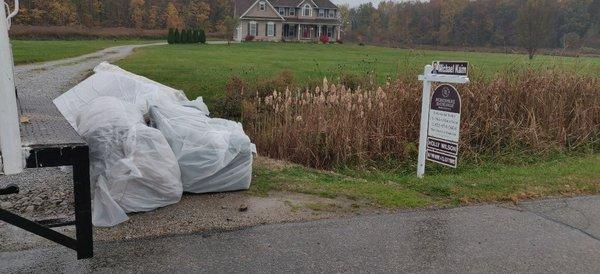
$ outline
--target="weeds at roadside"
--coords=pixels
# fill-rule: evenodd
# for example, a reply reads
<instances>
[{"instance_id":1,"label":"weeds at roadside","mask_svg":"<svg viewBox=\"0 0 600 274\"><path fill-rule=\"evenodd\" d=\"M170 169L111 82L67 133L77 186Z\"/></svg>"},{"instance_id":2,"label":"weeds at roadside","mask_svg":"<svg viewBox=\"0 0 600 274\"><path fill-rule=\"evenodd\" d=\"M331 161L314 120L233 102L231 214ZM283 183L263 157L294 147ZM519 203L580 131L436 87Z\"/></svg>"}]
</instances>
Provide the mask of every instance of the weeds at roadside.
<instances>
[{"instance_id":1,"label":"weeds at roadside","mask_svg":"<svg viewBox=\"0 0 600 274\"><path fill-rule=\"evenodd\" d=\"M386 83L383 87L363 89L359 84L355 90L324 81L322 85L311 89L275 89L265 97L264 91L241 98L241 118L249 135L256 144L261 154L313 167L329 169L342 166L361 167L378 166L385 162L405 163L412 162L416 155L420 107L420 83L412 77ZM514 155L536 155L543 157L558 152L595 152L600 150L600 89L600 78L566 73L556 70L543 72L523 71L507 75L500 75L488 80L476 76L471 83L460 87L463 105L460 149L462 158L470 162L483 162L482 159Z\"/></svg>"}]
</instances>

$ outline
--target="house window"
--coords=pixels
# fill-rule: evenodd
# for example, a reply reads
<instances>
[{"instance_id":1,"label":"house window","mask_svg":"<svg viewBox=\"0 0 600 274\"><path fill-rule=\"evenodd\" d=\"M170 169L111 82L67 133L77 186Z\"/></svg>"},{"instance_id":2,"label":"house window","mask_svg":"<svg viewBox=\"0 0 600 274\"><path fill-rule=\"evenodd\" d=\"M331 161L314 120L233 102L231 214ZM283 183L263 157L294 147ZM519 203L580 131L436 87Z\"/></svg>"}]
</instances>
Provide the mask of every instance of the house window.
<instances>
[{"instance_id":1,"label":"house window","mask_svg":"<svg viewBox=\"0 0 600 274\"><path fill-rule=\"evenodd\" d=\"M329 26L327 26L326 29L327 33L327 37L332 38L333 36L333 27Z\"/></svg>"},{"instance_id":2,"label":"house window","mask_svg":"<svg viewBox=\"0 0 600 274\"><path fill-rule=\"evenodd\" d=\"M291 16L295 16L295 8L289 8L289 15Z\"/></svg>"},{"instance_id":3,"label":"house window","mask_svg":"<svg viewBox=\"0 0 600 274\"><path fill-rule=\"evenodd\" d=\"M267 36L275 36L275 24L272 22L268 22L267 25Z\"/></svg>"},{"instance_id":4,"label":"house window","mask_svg":"<svg viewBox=\"0 0 600 274\"><path fill-rule=\"evenodd\" d=\"M308 4L306 4L303 9L303 16L311 16L311 6Z\"/></svg>"},{"instance_id":5,"label":"house window","mask_svg":"<svg viewBox=\"0 0 600 274\"><path fill-rule=\"evenodd\" d=\"M256 22L252 21L254 22L249 22L249 35L256 36L258 35L257 30L257 22Z\"/></svg>"},{"instance_id":6,"label":"house window","mask_svg":"<svg viewBox=\"0 0 600 274\"><path fill-rule=\"evenodd\" d=\"M335 17L335 10L329 10L328 15L328 17L333 18Z\"/></svg>"},{"instance_id":7,"label":"house window","mask_svg":"<svg viewBox=\"0 0 600 274\"><path fill-rule=\"evenodd\" d=\"M259 2L259 10L264 11L266 8L266 3L264 2Z\"/></svg>"},{"instance_id":8,"label":"house window","mask_svg":"<svg viewBox=\"0 0 600 274\"><path fill-rule=\"evenodd\" d=\"M319 9L318 17L324 17L324 13L325 14L323 9Z\"/></svg>"},{"instance_id":9,"label":"house window","mask_svg":"<svg viewBox=\"0 0 600 274\"><path fill-rule=\"evenodd\" d=\"M279 7L278 10L280 15L285 16L285 8L281 7Z\"/></svg>"}]
</instances>

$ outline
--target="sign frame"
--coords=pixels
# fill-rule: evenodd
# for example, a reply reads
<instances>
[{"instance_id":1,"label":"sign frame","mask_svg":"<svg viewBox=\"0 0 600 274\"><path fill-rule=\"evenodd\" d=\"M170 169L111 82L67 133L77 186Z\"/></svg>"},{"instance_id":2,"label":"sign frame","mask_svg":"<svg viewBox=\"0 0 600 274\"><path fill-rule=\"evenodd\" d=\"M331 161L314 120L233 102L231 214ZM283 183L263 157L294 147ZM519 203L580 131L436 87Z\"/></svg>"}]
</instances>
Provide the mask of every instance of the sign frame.
<instances>
[{"instance_id":1,"label":"sign frame","mask_svg":"<svg viewBox=\"0 0 600 274\"><path fill-rule=\"evenodd\" d=\"M418 76L418 80L423 82L423 87L421 103L421 116L420 125L419 146L419 150L417 170L417 176L423 179L425 172L427 149L428 127L430 110L432 83L443 83L464 84L469 82L468 75L449 75L433 73L433 65L425 65L423 74Z\"/></svg>"}]
</instances>

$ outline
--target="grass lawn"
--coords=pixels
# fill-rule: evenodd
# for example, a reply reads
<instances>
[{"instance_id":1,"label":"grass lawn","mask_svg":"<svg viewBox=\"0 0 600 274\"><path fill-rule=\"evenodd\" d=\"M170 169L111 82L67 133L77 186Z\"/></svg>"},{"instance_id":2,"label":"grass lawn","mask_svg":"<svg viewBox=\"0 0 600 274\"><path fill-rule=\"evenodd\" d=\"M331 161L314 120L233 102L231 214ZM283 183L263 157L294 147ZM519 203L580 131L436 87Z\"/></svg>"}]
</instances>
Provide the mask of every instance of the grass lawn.
<instances>
[{"instance_id":1,"label":"grass lawn","mask_svg":"<svg viewBox=\"0 0 600 274\"><path fill-rule=\"evenodd\" d=\"M78 56L101 50L105 48L122 45L139 44L155 42L157 41L139 40L107 40L102 39L98 40L17 40L11 40L15 64L39 62L49 61Z\"/></svg>"},{"instance_id":2,"label":"grass lawn","mask_svg":"<svg viewBox=\"0 0 600 274\"><path fill-rule=\"evenodd\" d=\"M118 63L126 69L183 90L192 98L203 96L210 103L211 99L222 94L226 81L233 75L239 75L251 81L270 76L286 69L292 70L296 80L304 83L321 81L323 77L334 79L342 73L364 73L373 71L381 82L388 76L407 73L415 75L422 71L424 65L436 60L467 60L472 64L471 76L482 74L489 75L511 68L542 68L556 66L567 67L585 73L600 74L600 57L583 57L579 58L567 57L537 56L530 62L525 55L471 52L433 51L400 49L370 46L361 46L349 44L324 45L291 43L266 43L255 42L228 45L169 45L150 47L137 50L132 56Z\"/></svg>"},{"instance_id":3,"label":"grass lawn","mask_svg":"<svg viewBox=\"0 0 600 274\"><path fill-rule=\"evenodd\" d=\"M416 177L416 168L409 170L384 171L370 170L346 170L335 173L315 170L292 164L269 164L269 160L261 159L255 165L253 182L249 193L256 195L265 195L272 190L298 192L330 197L343 196L354 199L367 199L380 206L392 208L410 208L432 206L450 206L484 202L511 201L555 195L567 195L596 194L600 193L600 153L575 156L557 156L548 161L515 165L490 164L477 166L466 164L455 170L428 163L428 168L425 178L421 180Z\"/></svg>"}]
</instances>

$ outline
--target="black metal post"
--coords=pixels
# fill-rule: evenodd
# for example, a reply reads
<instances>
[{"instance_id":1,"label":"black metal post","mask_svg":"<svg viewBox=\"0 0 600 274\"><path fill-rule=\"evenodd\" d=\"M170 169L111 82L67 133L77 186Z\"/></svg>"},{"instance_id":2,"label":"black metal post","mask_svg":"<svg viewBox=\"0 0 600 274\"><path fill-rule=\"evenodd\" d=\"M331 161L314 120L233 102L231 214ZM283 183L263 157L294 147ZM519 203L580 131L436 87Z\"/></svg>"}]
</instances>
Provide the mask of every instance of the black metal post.
<instances>
[{"instance_id":1,"label":"black metal post","mask_svg":"<svg viewBox=\"0 0 600 274\"><path fill-rule=\"evenodd\" d=\"M10 212L6 210L0 208L0 220L4 221L10 224L18 227L40 236L67 247L73 249L75 249L78 244L75 240L58 232L57 232L37 223Z\"/></svg>"},{"instance_id":2,"label":"black metal post","mask_svg":"<svg viewBox=\"0 0 600 274\"><path fill-rule=\"evenodd\" d=\"M77 152L73 154L73 175L74 187L75 209L76 234L77 244L77 255L78 259L93 258L93 236L91 210L90 176L89 169L89 151L88 147L76 147Z\"/></svg>"}]
</instances>

